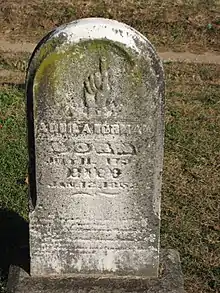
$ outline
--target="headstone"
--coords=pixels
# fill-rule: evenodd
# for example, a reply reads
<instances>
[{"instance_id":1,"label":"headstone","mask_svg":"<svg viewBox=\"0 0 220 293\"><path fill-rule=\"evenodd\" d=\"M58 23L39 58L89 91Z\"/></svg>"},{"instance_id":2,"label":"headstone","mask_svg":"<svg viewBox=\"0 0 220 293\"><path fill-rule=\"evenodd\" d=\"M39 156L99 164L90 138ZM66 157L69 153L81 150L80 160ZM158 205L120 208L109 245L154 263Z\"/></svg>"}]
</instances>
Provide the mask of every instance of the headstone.
<instances>
[{"instance_id":1,"label":"headstone","mask_svg":"<svg viewBox=\"0 0 220 293\"><path fill-rule=\"evenodd\" d=\"M31 282L40 278L58 278L61 283L69 276L76 284L82 278L132 280L145 280L147 285L153 288L147 280L158 277L159 270L160 200L161 178L163 156L164 108L164 78L162 65L154 49L147 39L129 26L112 20L102 19L83 19L58 28L43 39L33 53L29 66L27 78L27 99L30 159L30 190L32 202L30 214L30 278ZM173 259L173 263L179 265L178 256L169 252L165 258ZM79 292L69 284L67 292ZM46 288L42 292L65 292ZM159 291L163 292L183 292L181 291Z\"/></svg>"}]
</instances>

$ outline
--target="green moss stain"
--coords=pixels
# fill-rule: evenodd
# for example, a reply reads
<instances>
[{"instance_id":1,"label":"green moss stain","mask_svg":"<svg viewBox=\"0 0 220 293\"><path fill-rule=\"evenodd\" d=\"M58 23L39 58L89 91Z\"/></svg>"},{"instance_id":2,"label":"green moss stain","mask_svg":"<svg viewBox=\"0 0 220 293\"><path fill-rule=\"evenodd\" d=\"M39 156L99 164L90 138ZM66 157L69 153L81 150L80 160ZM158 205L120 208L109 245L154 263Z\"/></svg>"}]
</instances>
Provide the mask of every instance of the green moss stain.
<instances>
[{"instance_id":1,"label":"green moss stain","mask_svg":"<svg viewBox=\"0 0 220 293\"><path fill-rule=\"evenodd\" d=\"M40 63L49 55L55 51L57 50L55 49L60 47L58 46L61 46L64 40L62 39L64 38L52 38L52 39L48 41L41 47L37 56L37 62Z\"/></svg>"},{"instance_id":2,"label":"green moss stain","mask_svg":"<svg viewBox=\"0 0 220 293\"><path fill-rule=\"evenodd\" d=\"M43 61L38 68L38 69L35 76L34 88L35 104L34 102L35 107L34 111L35 115L37 111L38 101L43 98L42 91L49 92L53 93L59 85L59 77L62 71L62 70L61 66L62 62L60 62L63 58L63 54L57 53L58 52L54 52L47 56Z\"/></svg>"},{"instance_id":3,"label":"green moss stain","mask_svg":"<svg viewBox=\"0 0 220 293\"><path fill-rule=\"evenodd\" d=\"M131 82L133 82L135 86L141 85L143 81L143 75L142 71L139 67L138 65L136 68L135 66L131 72L130 76Z\"/></svg>"},{"instance_id":4,"label":"green moss stain","mask_svg":"<svg viewBox=\"0 0 220 293\"><path fill-rule=\"evenodd\" d=\"M107 57L110 51L114 52L124 57L128 62L133 64L134 62L127 51L121 44L113 43L107 40L99 40L82 42L82 43L74 45L68 44L62 48L63 54L59 53L59 45L61 45L61 41L57 38L50 41L46 44L42 46L38 54L36 62L36 67L40 66L49 58L47 64L52 62L52 59L56 60L57 58L61 59L57 56L63 56L65 59L68 54L73 62L78 60L76 59L80 59L90 52L96 52Z\"/></svg>"},{"instance_id":5,"label":"green moss stain","mask_svg":"<svg viewBox=\"0 0 220 293\"><path fill-rule=\"evenodd\" d=\"M75 68L85 70L87 65L89 74L90 67L87 61L94 58L94 61L98 56L102 57L106 57L108 67L111 67L110 61L112 57L112 53L121 56L128 65L127 71L130 72L132 84L138 85L142 80L142 73L138 67L134 66L136 62L131 56L134 56L121 44L116 44L107 40L98 40L81 42L80 44L62 44L58 38L56 40L50 41L41 47L35 58L36 69L37 68L34 80L34 87L35 103L36 107L34 111L36 115L38 104L42 102L45 107L45 103L48 104L54 103L55 94L59 88L63 89L63 82L65 82L65 73L70 63L75 64ZM46 92L46 97L47 101L43 101L44 96L43 92ZM72 77L77 79L77 75Z\"/></svg>"}]
</instances>

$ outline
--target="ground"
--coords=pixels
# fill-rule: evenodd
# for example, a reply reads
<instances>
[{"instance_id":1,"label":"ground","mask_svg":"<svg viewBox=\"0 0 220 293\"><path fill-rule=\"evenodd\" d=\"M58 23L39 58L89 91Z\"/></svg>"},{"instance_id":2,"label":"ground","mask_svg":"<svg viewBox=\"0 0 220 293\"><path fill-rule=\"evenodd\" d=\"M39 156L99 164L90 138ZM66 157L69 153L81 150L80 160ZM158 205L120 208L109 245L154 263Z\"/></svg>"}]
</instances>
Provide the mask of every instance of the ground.
<instances>
[{"instance_id":1,"label":"ground","mask_svg":"<svg viewBox=\"0 0 220 293\"><path fill-rule=\"evenodd\" d=\"M175 52L189 57L191 53L210 56L198 63L188 62L164 62L166 81L166 113L165 150L162 196L161 246L165 248L176 248L180 253L185 282L185 291L191 293L209 293L220 292L220 244L219 240L220 226L219 208L220 180L220 62L217 61L220 55L220 2L212 0L161 0L128 0L114 1L110 0L40 1L9 0L0 2L2 16L0 30L1 44L10 44L12 51L0 45L1 54L0 61L0 205L0 228L3 233L0 248L0 271L2 271L2 283L0 283L0 291L4 292L7 268L18 239L19 218L23 224L28 218L27 211L27 185L25 181L27 174L27 154L24 87L24 73L33 45L28 43L36 43L50 30L63 23L83 17L95 16L113 18L131 25L147 36L161 54L168 52L175 61ZM17 50L17 44L26 41L29 49Z\"/></svg>"}]
</instances>

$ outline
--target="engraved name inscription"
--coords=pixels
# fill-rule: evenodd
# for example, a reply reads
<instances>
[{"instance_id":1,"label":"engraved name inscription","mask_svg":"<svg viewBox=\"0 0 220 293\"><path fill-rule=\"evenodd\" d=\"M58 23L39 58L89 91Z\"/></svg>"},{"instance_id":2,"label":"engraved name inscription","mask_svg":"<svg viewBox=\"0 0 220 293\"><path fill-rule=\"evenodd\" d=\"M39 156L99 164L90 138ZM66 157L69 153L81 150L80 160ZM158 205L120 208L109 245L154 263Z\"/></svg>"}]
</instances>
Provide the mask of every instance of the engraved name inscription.
<instances>
[{"instance_id":1,"label":"engraved name inscription","mask_svg":"<svg viewBox=\"0 0 220 293\"><path fill-rule=\"evenodd\" d=\"M133 123L127 124L123 123L113 124L109 124L93 123L95 124L83 123L69 122L53 121L55 122L44 123L40 123L38 131L42 133L61 134L75 134L73 135L82 134L95 134L110 135L108 134L115 135L124 135L143 134L150 133L151 129L150 125L141 124Z\"/></svg>"}]
</instances>

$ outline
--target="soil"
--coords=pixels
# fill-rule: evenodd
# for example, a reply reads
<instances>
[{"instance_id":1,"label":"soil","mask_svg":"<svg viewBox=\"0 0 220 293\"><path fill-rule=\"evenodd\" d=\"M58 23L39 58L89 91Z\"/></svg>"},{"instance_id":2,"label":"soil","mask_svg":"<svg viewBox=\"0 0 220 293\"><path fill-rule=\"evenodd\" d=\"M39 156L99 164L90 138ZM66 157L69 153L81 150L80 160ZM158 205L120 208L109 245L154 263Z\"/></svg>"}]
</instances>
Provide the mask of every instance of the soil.
<instances>
[{"instance_id":1,"label":"soil","mask_svg":"<svg viewBox=\"0 0 220 293\"><path fill-rule=\"evenodd\" d=\"M183 52L187 51L199 54L207 51L220 52L220 4L219 0L140 0L125 0L121 1L107 0L63 0L34 0L30 1L22 0L0 0L0 11L2 15L0 22L0 39L4 38L8 41L16 41L37 42L47 33L56 27L61 25L81 18L94 17L103 17L117 20L125 23L133 27L145 35L154 44L156 48L165 51L179 51Z\"/></svg>"},{"instance_id":2,"label":"soil","mask_svg":"<svg viewBox=\"0 0 220 293\"><path fill-rule=\"evenodd\" d=\"M28 60L31 54L36 46L36 44L32 43L25 42L21 43L17 43L9 42L5 40L0 40L0 47L1 57L0 61L1 65L0 76L0 83L14 82L16 84L24 82L25 73L24 73L27 67ZM162 51L164 52L157 51L160 57L164 63L175 62L206 64L211 64L220 65L220 55L213 52L206 52L202 54L196 54L188 52L184 52ZM20 71L24 72L21 74Z\"/></svg>"}]
</instances>

